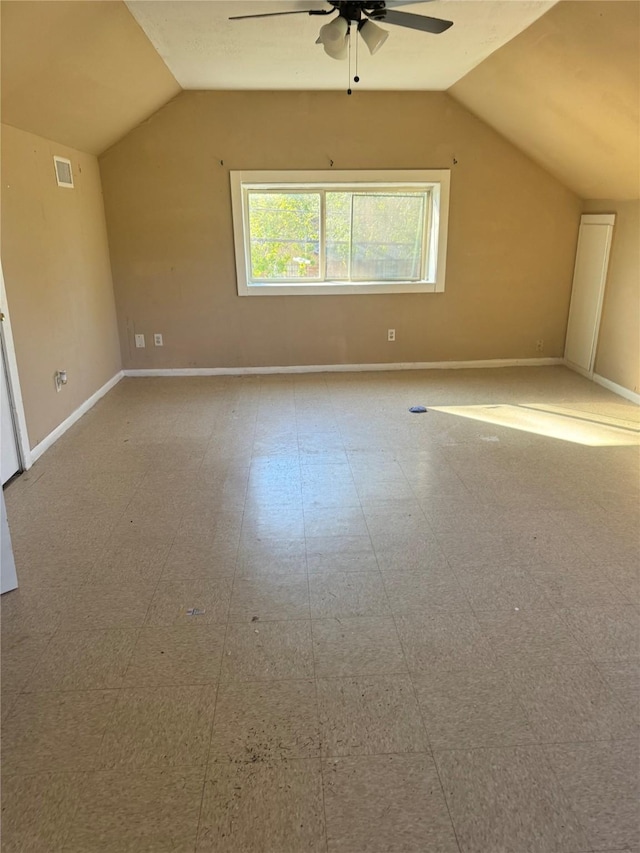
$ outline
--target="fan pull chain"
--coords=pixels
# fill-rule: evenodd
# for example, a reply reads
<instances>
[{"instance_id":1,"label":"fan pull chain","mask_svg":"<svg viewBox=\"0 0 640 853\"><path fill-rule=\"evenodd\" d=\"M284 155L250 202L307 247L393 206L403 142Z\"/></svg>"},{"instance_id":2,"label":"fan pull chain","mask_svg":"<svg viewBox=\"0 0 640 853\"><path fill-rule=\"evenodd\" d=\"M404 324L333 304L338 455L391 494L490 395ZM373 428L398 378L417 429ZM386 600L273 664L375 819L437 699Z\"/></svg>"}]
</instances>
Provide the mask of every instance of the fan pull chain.
<instances>
[{"instance_id":1,"label":"fan pull chain","mask_svg":"<svg viewBox=\"0 0 640 853\"><path fill-rule=\"evenodd\" d=\"M354 82L357 83L361 80L358 74L358 67L359 45L359 41L358 37L359 31L359 25L356 29L355 50L355 71Z\"/></svg>"},{"instance_id":2,"label":"fan pull chain","mask_svg":"<svg viewBox=\"0 0 640 853\"><path fill-rule=\"evenodd\" d=\"M351 96L352 92L350 83L351 79L351 25L350 25L347 33L348 45L348 85L347 94Z\"/></svg>"}]
</instances>

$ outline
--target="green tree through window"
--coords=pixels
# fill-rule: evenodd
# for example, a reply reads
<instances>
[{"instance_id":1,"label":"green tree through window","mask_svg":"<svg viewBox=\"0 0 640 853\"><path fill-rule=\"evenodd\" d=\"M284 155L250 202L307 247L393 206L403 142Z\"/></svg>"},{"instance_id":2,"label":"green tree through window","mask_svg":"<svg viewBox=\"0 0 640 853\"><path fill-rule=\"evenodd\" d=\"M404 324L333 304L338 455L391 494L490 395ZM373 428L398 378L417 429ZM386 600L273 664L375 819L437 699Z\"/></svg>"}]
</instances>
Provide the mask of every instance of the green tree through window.
<instances>
[{"instance_id":1,"label":"green tree through window","mask_svg":"<svg viewBox=\"0 0 640 853\"><path fill-rule=\"evenodd\" d=\"M318 278L320 211L320 193L251 192L250 197L249 217L252 278L257 279L291 279Z\"/></svg>"},{"instance_id":2,"label":"green tree through window","mask_svg":"<svg viewBox=\"0 0 640 853\"><path fill-rule=\"evenodd\" d=\"M429 192L370 192L324 190L317 192L267 192L253 190L248 193L249 214L251 279L258 281L317 280L339 281L394 280L416 281L421 278L426 224L425 215Z\"/></svg>"}]
</instances>

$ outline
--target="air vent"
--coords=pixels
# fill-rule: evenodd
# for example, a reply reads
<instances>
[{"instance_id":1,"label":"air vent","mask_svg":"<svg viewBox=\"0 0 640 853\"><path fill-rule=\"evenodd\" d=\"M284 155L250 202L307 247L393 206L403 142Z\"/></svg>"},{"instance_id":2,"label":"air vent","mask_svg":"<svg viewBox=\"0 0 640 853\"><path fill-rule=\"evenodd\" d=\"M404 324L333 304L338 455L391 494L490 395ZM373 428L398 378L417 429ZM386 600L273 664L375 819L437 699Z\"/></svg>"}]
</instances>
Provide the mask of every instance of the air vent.
<instances>
[{"instance_id":1,"label":"air vent","mask_svg":"<svg viewBox=\"0 0 640 853\"><path fill-rule=\"evenodd\" d=\"M67 159L55 156L53 157L54 161L57 183L61 187L73 188L73 178L71 165L71 161Z\"/></svg>"}]
</instances>

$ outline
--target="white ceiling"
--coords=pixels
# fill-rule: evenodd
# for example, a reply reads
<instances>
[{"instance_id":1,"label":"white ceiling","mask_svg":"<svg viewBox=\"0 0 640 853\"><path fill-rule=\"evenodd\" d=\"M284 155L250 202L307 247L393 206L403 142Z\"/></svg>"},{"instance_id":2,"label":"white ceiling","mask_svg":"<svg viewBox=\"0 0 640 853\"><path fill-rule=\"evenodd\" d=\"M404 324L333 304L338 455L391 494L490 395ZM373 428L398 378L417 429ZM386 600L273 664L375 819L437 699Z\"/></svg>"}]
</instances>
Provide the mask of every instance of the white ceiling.
<instances>
[{"instance_id":1,"label":"white ceiling","mask_svg":"<svg viewBox=\"0 0 640 853\"><path fill-rule=\"evenodd\" d=\"M245 21L228 21L229 16L300 9L329 8L324 0L253 0L128 0L127 6L183 89L267 89L338 90L347 88L349 78L348 63L332 60L315 41L319 30L328 19L303 14ZM359 45L360 88L371 90L446 90L496 50L525 29L554 5L555 0L436 0L414 3L404 11L452 20L455 25L439 36L385 24L390 36L376 55L371 56L361 39Z\"/></svg>"}]
</instances>

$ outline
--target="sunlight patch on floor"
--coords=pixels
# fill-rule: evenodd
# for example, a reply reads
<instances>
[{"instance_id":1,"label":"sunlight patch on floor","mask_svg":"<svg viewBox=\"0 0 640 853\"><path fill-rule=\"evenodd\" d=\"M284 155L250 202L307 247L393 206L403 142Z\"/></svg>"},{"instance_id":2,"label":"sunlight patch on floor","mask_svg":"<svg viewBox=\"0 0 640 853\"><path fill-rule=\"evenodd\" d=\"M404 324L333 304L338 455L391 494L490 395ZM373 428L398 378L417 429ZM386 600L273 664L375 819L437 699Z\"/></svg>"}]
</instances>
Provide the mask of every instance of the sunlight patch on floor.
<instances>
[{"instance_id":1,"label":"sunlight patch on floor","mask_svg":"<svg viewBox=\"0 0 640 853\"><path fill-rule=\"evenodd\" d=\"M640 445L640 426L632 421L624 420L598 413L560 407L537 404L528 404L516 405L504 404L499 405L441 406L430 406L431 410L468 418L488 423L589 446L609 446Z\"/></svg>"}]
</instances>

